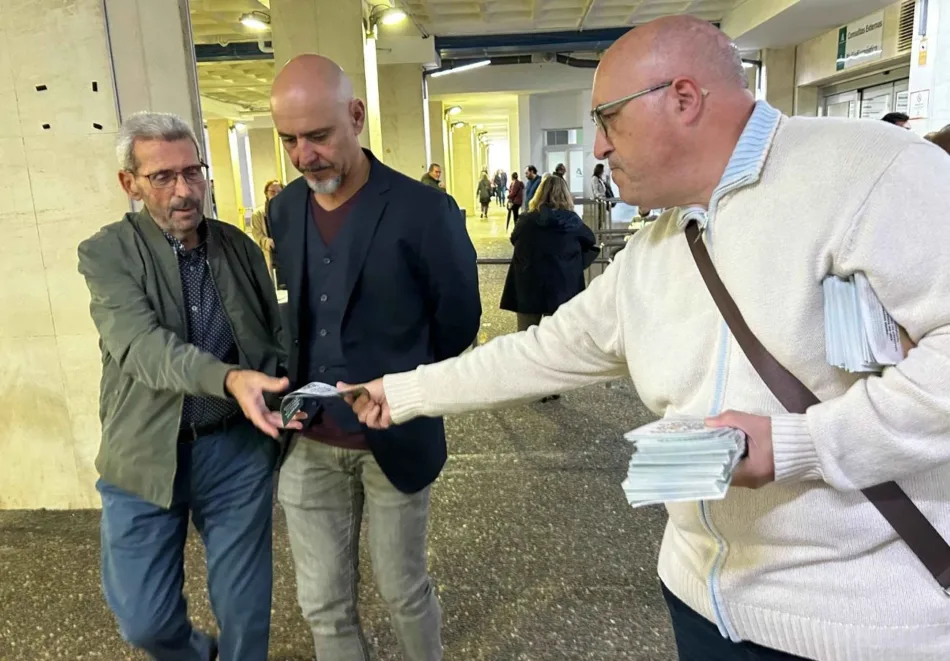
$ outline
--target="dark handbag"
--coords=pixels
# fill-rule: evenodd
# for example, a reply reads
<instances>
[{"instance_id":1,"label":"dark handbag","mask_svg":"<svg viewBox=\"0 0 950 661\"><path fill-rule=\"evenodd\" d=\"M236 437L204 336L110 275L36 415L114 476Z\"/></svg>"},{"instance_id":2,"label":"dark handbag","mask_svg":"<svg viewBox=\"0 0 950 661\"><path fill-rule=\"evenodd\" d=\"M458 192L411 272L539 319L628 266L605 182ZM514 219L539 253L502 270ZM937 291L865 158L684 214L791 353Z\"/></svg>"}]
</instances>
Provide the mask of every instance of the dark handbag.
<instances>
[{"instance_id":1,"label":"dark handbag","mask_svg":"<svg viewBox=\"0 0 950 661\"><path fill-rule=\"evenodd\" d=\"M686 227L686 236L693 258L710 294L736 340L756 371L781 404L791 413L803 413L810 407L821 402L808 388L773 357L752 332L718 274L701 237L697 221L692 219ZM873 504L949 596L950 594L950 546L896 482L888 482L861 490L866 498Z\"/></svg>"}]
</instances>

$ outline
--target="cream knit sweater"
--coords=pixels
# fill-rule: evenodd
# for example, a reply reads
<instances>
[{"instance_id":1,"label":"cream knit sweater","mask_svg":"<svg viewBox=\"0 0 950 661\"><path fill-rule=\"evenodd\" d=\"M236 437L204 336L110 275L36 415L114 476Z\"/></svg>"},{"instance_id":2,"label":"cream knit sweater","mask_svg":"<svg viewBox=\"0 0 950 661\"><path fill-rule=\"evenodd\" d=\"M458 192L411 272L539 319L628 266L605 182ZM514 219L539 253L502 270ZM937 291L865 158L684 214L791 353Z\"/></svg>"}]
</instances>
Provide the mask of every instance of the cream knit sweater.
<instances>
[{"instance_id":1,"label":"cream knit sweater","mask_svg":"<svg viewBox=\"0 0 950 661\"><path fill-rule=\"evenodd\" d=\"M743 179L721 187L708 212L705 236L718 271L754 332L770 351L824 401L803 415L787 414L763 384L725 326L694 265L680 226L685 212L673 210L636 235L611 266L585 292L528 332L501 337L458 358L385 378L385 389L395 422L500 406L630 375L643 402L656 414L707 415L730 409L772 416L776 482L759 490L736 488L722 502L671 504L659 561L660 577L675 594L730 636L821 661L950 661L950 597L943 592L858 489L896 479L945 537L950 538L950 158L937 148L882 122L783 117L760 103L753 118L763 136L761 154ZM858 378L825 364L821 280L829 273L844 275L864 271L884 305L919 345L896 367L869 378Z\"/></svg>"}]
</instances>

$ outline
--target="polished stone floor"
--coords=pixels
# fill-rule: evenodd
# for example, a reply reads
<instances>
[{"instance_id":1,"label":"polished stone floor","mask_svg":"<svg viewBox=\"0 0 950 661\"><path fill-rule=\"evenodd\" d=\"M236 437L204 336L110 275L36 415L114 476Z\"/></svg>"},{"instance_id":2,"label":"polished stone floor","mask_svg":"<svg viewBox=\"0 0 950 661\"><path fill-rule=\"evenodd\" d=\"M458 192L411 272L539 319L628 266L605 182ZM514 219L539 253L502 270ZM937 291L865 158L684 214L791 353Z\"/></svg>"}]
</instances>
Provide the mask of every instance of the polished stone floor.
<instances>
[{"instance_id":1,"label":"polished stone floor","mask_svg":"<svg viewBox=\"0 0 950 661\"><path fill-rule=\"evenodd\" d=\"M665 514L660 508L630 509L619 487L629 455L620 434L651 418L627 383L570 393L558 402L456 417L447 421L451 459L433 490L429 560L445 613L444 638L447 661L670 661L676 657L654 567ZM0 512L0 661L103 659L109 661L145 659L120 640L98 587L98 516L96 512ZM283 517L277 512L276 568L271 659L283 661L307 661L313 658L310 638L295 603L294 579ZM363 554L362 617L379 661L400 659L387 616L372 585L370 561ZM514 330L514 315L497 310L506 266L480 266L485 313L481 342ZM202 550L192 537L187 550L187 587L193 619L205 629L214 627L205 592ZM489 220L470 219L469 227L482 257L511 255L500 210L494 210Z\"/></svg>"}]
</instances>

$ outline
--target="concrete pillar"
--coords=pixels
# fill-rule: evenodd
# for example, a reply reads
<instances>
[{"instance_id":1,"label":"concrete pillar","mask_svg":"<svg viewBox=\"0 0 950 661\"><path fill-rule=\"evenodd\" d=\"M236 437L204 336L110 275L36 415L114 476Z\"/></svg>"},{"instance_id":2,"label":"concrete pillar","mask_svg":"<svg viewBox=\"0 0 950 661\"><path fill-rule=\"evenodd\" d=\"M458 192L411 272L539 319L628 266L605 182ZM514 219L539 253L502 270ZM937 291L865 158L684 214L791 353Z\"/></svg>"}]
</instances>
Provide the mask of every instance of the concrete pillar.
<instances>
[{"instance_id":1,"label":"concrete pillar","mask_svg":"<svg viewBox=\"0 0 950 661\"><path fill-rule=\"evenodd\" d=\"M475 210L475 176L472 126L466 125L451 130L452 152L451 178L452 186L451 193L460 207L466 209L471 217Z\"/></svg>"},{"instance_id":2,"label":"concrete pillar","mask_svg":"<svg viewBox=\"0 0 950 661\"><path fill-rule=\"evenodd\" d=\"M201 127L186 3L175 0L107 0L109 31L102 0L4 0L0 6L0 179L6 186L0 198L0 280L0 386L4 413L0 418L0 508L98 508L94 462L100 439L98 408L101 357L97 333L89 317L87 288L76 268L76 246L106 223L118 221L131 205L117 182L114 143L120 116L147 109L176 112Z\"/></svg>"},{"instance_id":3,"label":"concrete pillar","mask_svg":"<svg viewBox=\"0 0 950 661\"><path fill-rule=\"evenodd\" d=\"M762 51L762 58L764 73L764 86L765 98L768 103L788 116L794 115L796 90L795 77L796 47L792 46L780 49L766 49Z\"/></svg>"},{"instance_id":4,"label":"concrete pillar","mask_svg":"<svg viewBox=\"0 0 950 661\"><path fill-rule=\"evenodd\" d=\"M445 129L444 114L444 109L441 101L432 101L428 103L429 111L429 150L430 156L426 168L432 163L438 163L444 166L446 165L446 152L444 138Z\"/></svg>"},{"instance_id":5,"label":"concrete pillar","mask_svg":"<svg viewBox=\"0 0 950 661\"><path fill-rule=\"evenodd\" d=\"M226 119L209 119L207 123L212 176L218 219L233 224L243 229L244 225L241 212L243 206L240 182L240 173L236 151L232 147L232 139L230 121Z\"/></svg>"},{"instance_id":6,"label":"concrete pillar","mask_svg":"<svg viewBox=\"0 0 950 661\"><path fill-rule=\"evenodd\" d=\"M247 131L250 150L255 205L260 206L264 204L264 187L268 181L277 179L282 181L280 166L280 145L275 130L271 128L252 128Z\"/></svg>"},{"instance_id":7,"label":"concrete pillar","mask_svg":"<svg viewBox=\"0 0 950 661\"><path fill-rule=\"evenodd\" d=\"M270 8L275 64L278 70L293 57L306 53L316 53L334 60L352 79L355 95L367 104L368 114L366 128L361 136L362 146L381 151L378 104L378 87L375 56L375 42L364 37L362 3L348 0L270 0ZM300 175L294 171L295 177Z\"/></svg>"},{"instance_id":8,"label":"concrete pillar","mask_svg":"<svg viewBox=\"0 0 950 661\"><path fill-rule=\"evenodd\" d=\"M908 114L911 118L911 125L914 131L920 134L938 130L950 123L950 0L918 0L916 6L913 45L909 86Z\"/></svg>"},{"instance_id":9,"label":"concrete pillar","mask_svg":"<svg viewBox=\"0 0 950 661\"><path fill-rule=\"evenodd\" d=\"M382 151L379 155L386 164L412 178L418 178L427 170L425 136L424 103L422 85L422 68L414 64L399 64L379 66L379 79L382 137Z\"/></svg>"}]
</instances>

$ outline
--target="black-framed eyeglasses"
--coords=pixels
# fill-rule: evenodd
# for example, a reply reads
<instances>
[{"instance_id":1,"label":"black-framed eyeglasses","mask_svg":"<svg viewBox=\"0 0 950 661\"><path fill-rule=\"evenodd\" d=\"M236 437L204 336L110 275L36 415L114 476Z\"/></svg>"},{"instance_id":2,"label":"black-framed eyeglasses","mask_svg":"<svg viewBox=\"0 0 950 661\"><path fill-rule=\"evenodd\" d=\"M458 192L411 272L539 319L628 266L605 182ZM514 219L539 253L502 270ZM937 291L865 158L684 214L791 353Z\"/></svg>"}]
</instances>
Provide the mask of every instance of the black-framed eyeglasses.
<instances>
[{"instance_id":1,"label":"black-framed eyeglasses","mask_svg":"<svg viewBox=\"0 0 950 661\"><path fill-rule=\"evenodd\" d=\"M187 184L195 185L206 182L206 171L208 167L205 163L201 163L198 165L191 166L178 170L161 170L150 174L132 172L137 176L141 176L147 178L154 189L164 189L175 185L179 177L182 177Z\"/></svg>"},{"instance_id":2,"label":"black-framed eyeglasses","mask_svg":"<svg viewBox=\"0 0 950 661\"><path fill-rule=\"evenodd\" d=\"M598 105L591 112L591 119L597 128L606 135L607 133L607 121L610 111L617 111L622 107L631 101L641 97L672 86L674 81L667 81L621 98Z\"/></svg>"}]
</instances>

